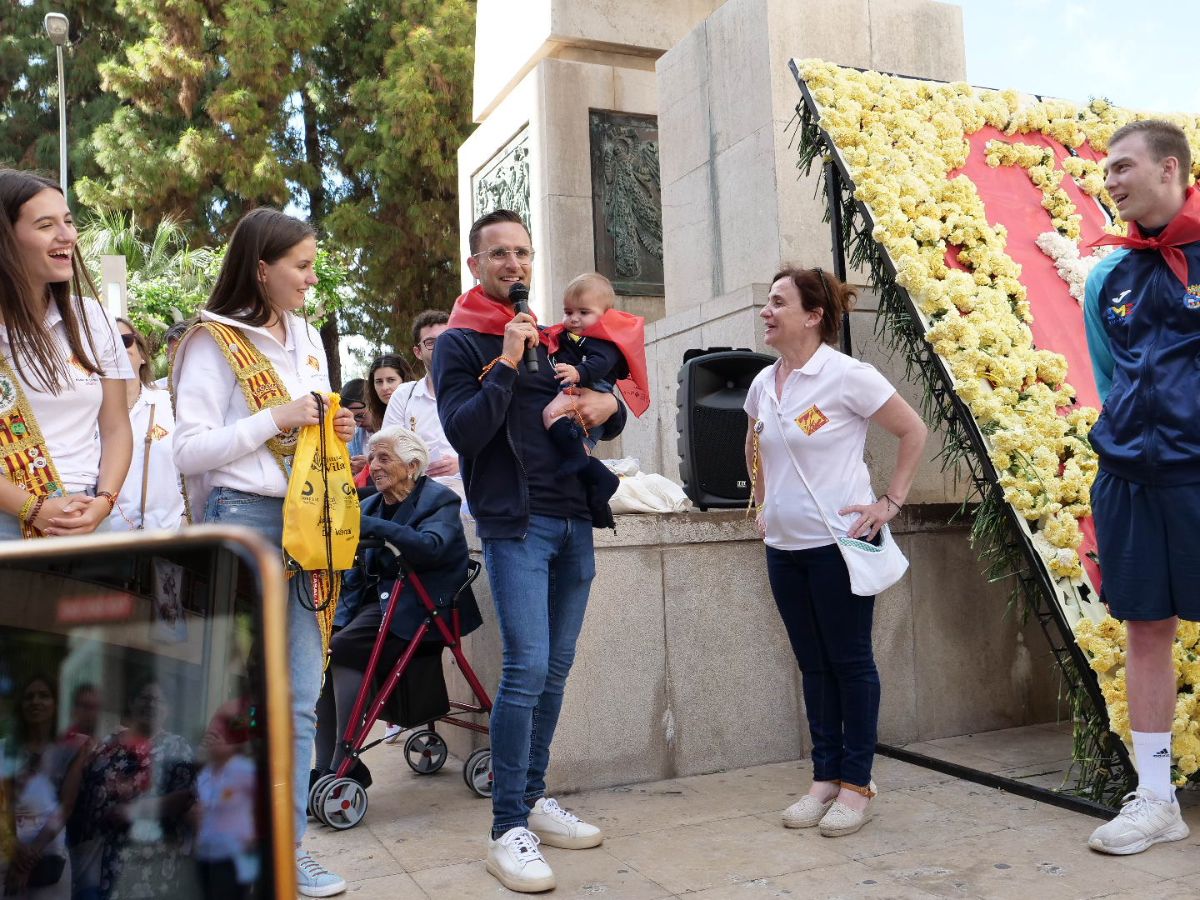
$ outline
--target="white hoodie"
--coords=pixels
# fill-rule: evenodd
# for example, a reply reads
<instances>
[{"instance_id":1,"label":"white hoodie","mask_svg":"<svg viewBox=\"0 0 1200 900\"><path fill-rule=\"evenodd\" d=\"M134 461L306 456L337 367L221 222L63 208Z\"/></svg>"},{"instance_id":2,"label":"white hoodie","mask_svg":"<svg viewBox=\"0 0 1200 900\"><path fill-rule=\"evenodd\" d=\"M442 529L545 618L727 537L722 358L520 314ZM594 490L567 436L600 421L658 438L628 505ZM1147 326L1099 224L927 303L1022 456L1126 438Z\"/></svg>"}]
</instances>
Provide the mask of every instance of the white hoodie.
<instances>
[{"instance_id":1,"label":"white hoodie","mask_svg":"<svg viewBox=\"0 0 1200 900\"><path fill-rule=\"evenodd\" d=\"M177 428L174 440L174 461L186 480L193 522L201 522L208 495L213 487L225 487L269 497L285 497L288 482L266 442L280 432L269 408L252 414L230 364L207 330L196 329L188 334L178 347L173 366ZM204 311L199 318L233 327L248 339L272 365L293 401L311 391L330 393L327 362L319 333L296 313L285 316L289 329L286 347L265 328L250 326Z\"/></svg>"}]
</instances>

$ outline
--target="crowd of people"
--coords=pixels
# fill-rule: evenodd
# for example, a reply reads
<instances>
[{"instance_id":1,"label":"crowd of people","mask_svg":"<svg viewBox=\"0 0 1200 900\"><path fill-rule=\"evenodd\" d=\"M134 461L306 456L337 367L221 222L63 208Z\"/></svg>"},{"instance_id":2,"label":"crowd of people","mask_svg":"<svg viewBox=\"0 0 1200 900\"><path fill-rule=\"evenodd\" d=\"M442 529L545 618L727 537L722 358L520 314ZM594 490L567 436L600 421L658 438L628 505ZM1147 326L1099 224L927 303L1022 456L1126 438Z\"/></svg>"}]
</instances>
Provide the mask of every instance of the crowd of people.
<instances>
[{"instance_id":1,"label":"crowd of people","mask_svg":"<svg viewBox=\"0 0 1200 900\"><path fill-rule=\"evenodd\" d=\"M626 340L609 281L591 272L570 283L561 325L545 329L518 303L532 276L534 249L526 224L513 212L497 209L472 224L466 265L476 282L450 312L425 311L412 322L412 355L422 372L394 353L376 358L366 378L344 384L334 424L363 493L362 534L391 542L440 604L467 579L466 513L478 529L504 661L490 721L493 791L486 869L512 891L553 889L556 878L539 845L580 850L602 844L604 834L557 803L545 782L550 752L595 572L593 528L610 524L616 477L591 454L596 441L621 434L627 414L613 384L645 370L644 355ZM284 497L298 429L320 421L316 394L330 393L327 361L318 334L300 313L315 275L316 236L310 225L275 210L255 209L237 223L215 289L195 325L171 333L169 392L152 380L150 347L128 320L114 320L96 301L78 254L71 214L59 186L26 172L0 171L0 416L0 537L84 535L105 528L172 528L187 520L240 524L281 545ZM1105 182L1131 233L1088 281L1087 335L1105 405L1093 434L1101 469L1093 494L1107 602L1129 625L1129 696L1140 785L1115 820L1095 830L1090 847L1123 855L1187 835L1170 782L1170 733L1175 694L1170 648L1179 614L1195 620L1195 561L1180 541L1200 529L1198 395L1188 388L1200 333L1200 201L1188 182L1190 155L1182 131L1163 122L1138 122L1113 134ZM851 835L869 820L878 788L871 775L881 688L872 650L873 597L855 594L839 536L876 547L906 502L928 434L920 418L876 369L835 349L854 289L820 268L785 267L774 275L762 315L766 343L780 358L761 372L747 392L746 459L772 593L799 667L812 742L813 780L807 793L782 813L783 826ZM308 897L338 894L346 883L303 850L308 787L344 759L343 733L363 676L363 660L379 629L396 560L371 549L349 576L328 647L320 625L320 582L303 572L289 579L288 640L294 740L294 817L298 887ZM863 455L872 422L899 440L887 490L875 494ZM50 742L43 707L55 703L51 681L23 687L21 742ZM54 773L46 789L73 802L86 782L72 753L38 755ZM50 816L9 866L26 877L61 836ZM404 650L420 620L400 613L384 642L385 666ZM479 611L468 601L463 609L465 631L479 624ZM369 785L370 771L358 760L350 776ZM326 653L333 662L322 692Z\"/></svg>"}]
</instances>

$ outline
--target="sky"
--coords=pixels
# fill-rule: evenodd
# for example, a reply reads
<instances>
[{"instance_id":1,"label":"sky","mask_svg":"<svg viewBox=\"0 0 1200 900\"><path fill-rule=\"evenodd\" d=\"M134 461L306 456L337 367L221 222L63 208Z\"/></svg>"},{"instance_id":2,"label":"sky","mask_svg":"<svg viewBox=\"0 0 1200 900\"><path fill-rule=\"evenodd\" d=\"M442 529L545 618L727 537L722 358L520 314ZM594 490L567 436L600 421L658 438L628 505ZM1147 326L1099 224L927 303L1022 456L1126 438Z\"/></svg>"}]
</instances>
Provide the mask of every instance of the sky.
<instances>
[{"instance_id":1,"label":"sky","mask_svg":"<svg viewBox=\"0 0 1200 900\"><path fill-rule=\"evenodd\" d=\"M1145 111L1200 113L1200 82L1188 64L1195 54L1197 3L1193 0L1091 0L950 0L963 9L968 81L974 85L1000 89L1007 88L1084 103L1093 97L1105 97L1115 104Z\"/></svg>"}]
</instances>

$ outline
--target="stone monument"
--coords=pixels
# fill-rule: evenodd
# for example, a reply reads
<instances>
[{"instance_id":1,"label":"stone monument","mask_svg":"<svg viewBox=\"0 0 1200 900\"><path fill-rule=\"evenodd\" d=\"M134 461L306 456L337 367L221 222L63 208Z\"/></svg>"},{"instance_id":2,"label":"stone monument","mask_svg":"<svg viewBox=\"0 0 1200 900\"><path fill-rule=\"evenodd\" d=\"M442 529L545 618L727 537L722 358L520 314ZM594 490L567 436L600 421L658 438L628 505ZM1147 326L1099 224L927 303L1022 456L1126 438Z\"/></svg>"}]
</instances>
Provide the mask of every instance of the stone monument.
<instances>
[{"instance_id":1,"label":"stone monument","mask_svg":"<svg viewBox=\"0 0 1200 900\"><path fill-rule=\"evenodd\" d=\"M832 243L814 181L798 178L789 128L800 95L787 61L813 55L844 64L950 81L966 75L960 9L926 0L558 0L478 0L474 109L478 128L459 150L461 256L466 259L468 225L486 210L506 205L527 216L536 250L532 304L541 321L556 321L564 285L579 272L602 270L616 283L621 307L646 317L653 407L605 452L638 457L644 469L677 477L675 388L684 350L714 346L763 348L758 314L780 261L829 266ZM597 532L597 575L554 751L551 776L557 790L633 782L795 758L808 751L799 678L767 585L761 542L741 511L619 517L617 532ZM1042 648L1042 637L1007 614L1007 587L985 582L963 526L946 524L961 489L933 461L935 438L904 513L892 526L912 565L909 575L877 601L876 650L884 686L880 740L896 744L1043 721L1053 717L1055 692L1049 655L1030 672L1027 647ZM851 327L853 353L877 365L913 403L917 392L874 340L872 297L865 291ZM485 595L480 597L488 624L469 639L469 656L490 689L499 678L499 641ZM878 480L888 477L895 441L873 428L867 456ZM446 735L460 756L469 748L461 735Z\"/></svg>"}]
</instances>

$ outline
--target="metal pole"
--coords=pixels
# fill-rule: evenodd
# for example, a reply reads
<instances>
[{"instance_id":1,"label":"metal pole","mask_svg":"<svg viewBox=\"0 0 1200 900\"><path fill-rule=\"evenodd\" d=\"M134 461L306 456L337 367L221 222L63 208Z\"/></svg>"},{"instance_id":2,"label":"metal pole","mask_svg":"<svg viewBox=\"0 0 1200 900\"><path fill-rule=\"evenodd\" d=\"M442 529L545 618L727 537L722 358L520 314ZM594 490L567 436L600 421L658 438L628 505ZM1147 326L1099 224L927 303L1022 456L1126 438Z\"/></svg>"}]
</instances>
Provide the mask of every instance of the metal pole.
<instances>
[{"instance_id":1,"label":"metal pole","mask_svg":"<svg viewBox=\"0 0 1200 900\"><path fill-rule=\"evenodd\" d=\"M68 189L67 176L67 138L66 107L63 46L60 44L56 46L58 73L60 145L60 185L65 195Z\"/></svg>"}]
</instances>

